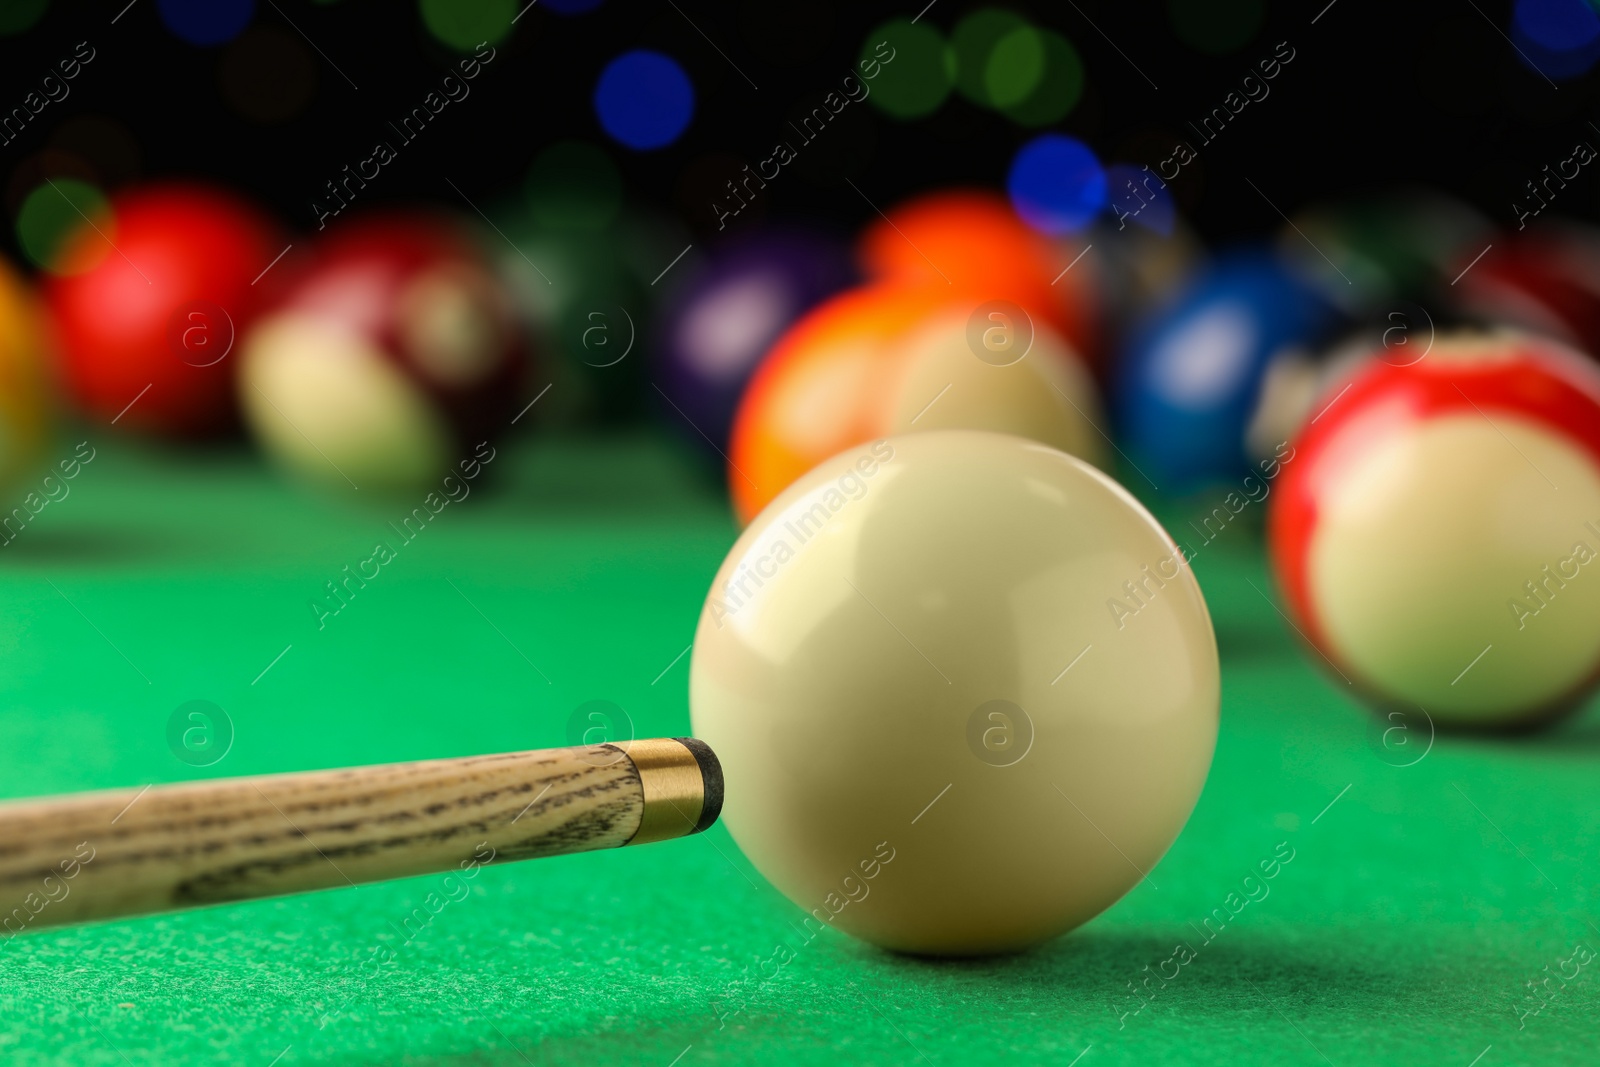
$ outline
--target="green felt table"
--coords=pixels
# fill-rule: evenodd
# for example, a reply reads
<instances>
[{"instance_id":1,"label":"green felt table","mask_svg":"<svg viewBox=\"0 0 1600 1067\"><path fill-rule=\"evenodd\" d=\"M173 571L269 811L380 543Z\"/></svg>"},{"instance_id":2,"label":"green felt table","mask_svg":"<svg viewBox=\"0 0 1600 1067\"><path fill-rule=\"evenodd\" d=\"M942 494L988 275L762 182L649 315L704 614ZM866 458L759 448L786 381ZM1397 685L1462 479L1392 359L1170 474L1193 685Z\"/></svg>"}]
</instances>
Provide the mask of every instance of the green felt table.
<instances>
[{"instance_id":1,"label":"green felt table","mask_svg":"<svg viewBox=\"0 0 1600 1067\"><path fill-rule=\"evenodd\" d=\"M831 930L807 943L796 930L800 913L762 880L720 826L693 840L483 869L466 897L406 926L441 879L432 877L85 927L32 931L0 942L0 1063L97 1065L501 1064L922 1063L1508 1064L1592 1060L1600 1015L1600 966L1569 962L1600 943L1593 887L1600 870L1600 722L1586 714L1528 739L1377 737L1372 717L1307 659L1273 605L1258 536L1240 525L1200 551L1195 566L1213 611L1223 662L1222 728L1210 779L1185 831L1148 880L1085 928L1023 955L970 963L891 956ZM640 737L687 733L688 648L708 581L736 534L724 500L682 453L645 435L527 442L504 448L466 501L447 506L415 540L402 545L390 526L419 501L346 490L310 494L241 452L168 454L92 432L97 458L0 555L0 797L562 745L573 709L598 698L626 708ZM215 766L192 768L169 751L165 726L174 708L195 698L215 702L234 724L233 748ZM338 614L319 621L309 602L383 540L396 555ZM1263 897L1243 906L1208 943L1197 932L1261 861L1292 851ZM785 944L795 955L782 969L762 966ZM1196 951L1182 966L1169 962L1180 941Z\"/></svg>"}]
</instances>

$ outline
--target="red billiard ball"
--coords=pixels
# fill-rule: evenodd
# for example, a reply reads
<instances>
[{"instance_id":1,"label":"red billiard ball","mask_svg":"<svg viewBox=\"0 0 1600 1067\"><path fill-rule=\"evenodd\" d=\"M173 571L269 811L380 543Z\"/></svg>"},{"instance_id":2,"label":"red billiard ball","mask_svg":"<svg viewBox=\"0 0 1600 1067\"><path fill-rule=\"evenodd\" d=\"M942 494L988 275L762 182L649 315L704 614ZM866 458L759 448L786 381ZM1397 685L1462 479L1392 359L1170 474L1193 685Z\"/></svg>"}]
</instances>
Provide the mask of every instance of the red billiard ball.
<instances>
[{"instance_id":1,"label":"red billiard ball","mask_svg":"<svg viewBox=\"0 0 1600 1067\"><path fill-rule=\"evenodd\" d=\"M1546 226L1496 241L1475 264L1462 263L1464 270L1454 288L1462 310L1546 334L1600 357L1600 231L1574 224Z\"/></svg>"},{"instance_id":2,"label":"red billiard ball","mask_svg":"<svg viewBox=\"0 0 1600 1067\"><path fill-rule=\"evenodd\" d=\"M1332 670L1385 708L1414 715L1418 708L1440 724L1485 727L1535 723L1572 707L1594 684L1600 671L1600 401L1600 373L1581 355L1545 338L1503 333L1441 335L1424 358L1404 366L1375 359L1324 393L1282 464L1269 511L1270 547L1278 584L1296 625Z\"/></svg>"},{"instance_id":3,"label":"red billiard ball","mask_svg":"<svg viewBox=\"0 0 1600 1067\"><path fill-rule=\"evenodd\" d=\"M332 230L244 341L238 391L250 427L268 451L289 467L313 479L341 485L399 488L426 486L507 426L519 403L524 350L510 301L473 245L448 222L430 217L387 215Z\"/></svg>"},{"instance_id":4,"label":"red billiard ball","mask_svg":"<svg viewBox=\"0 0 1600 1067\"><path fill-rule=\"evenodd\" d=\"M252 284L283 249L269 221L248 204L220 191L197 185L162 184L140 187L114 197L104 216L85 221L69 236L44 290L52 316L68 392L81 408L102 421L168 436L188 437L215 434L234 425L232 342L249 326L261 302L261 287Z\"/></svg>"}]
</instances>

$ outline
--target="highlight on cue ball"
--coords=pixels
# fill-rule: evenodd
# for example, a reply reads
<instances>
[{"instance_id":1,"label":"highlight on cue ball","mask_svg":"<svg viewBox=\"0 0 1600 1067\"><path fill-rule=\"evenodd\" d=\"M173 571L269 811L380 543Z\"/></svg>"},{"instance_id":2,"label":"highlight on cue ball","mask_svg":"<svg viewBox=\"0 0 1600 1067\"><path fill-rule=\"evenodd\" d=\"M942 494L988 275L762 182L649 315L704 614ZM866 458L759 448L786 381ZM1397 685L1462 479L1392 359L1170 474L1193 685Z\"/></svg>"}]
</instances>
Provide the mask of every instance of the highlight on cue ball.
<instances>
[{"instance_id":1,"label":"highlight on cue ball","mask_svg":"<svg viewBox=\"0 0 1600 1067\"><path fill-rule=\"evenodd\" d=\"M1145 878L1184 826L1206 778L1218 729L1219 667L1215 637L1201 592L1174 541L1127 491L1083 461L1036 442L983 431L943 430L882 439L836 454L786 489L746 528L720 569L699 618L689 682L694 733L720 754L728 783L724 823L755 866L796 905L846 932L890 949L928 955L974 955L1017 950L1067 931L1098 914Z\"/></svg>"}]
</instances>

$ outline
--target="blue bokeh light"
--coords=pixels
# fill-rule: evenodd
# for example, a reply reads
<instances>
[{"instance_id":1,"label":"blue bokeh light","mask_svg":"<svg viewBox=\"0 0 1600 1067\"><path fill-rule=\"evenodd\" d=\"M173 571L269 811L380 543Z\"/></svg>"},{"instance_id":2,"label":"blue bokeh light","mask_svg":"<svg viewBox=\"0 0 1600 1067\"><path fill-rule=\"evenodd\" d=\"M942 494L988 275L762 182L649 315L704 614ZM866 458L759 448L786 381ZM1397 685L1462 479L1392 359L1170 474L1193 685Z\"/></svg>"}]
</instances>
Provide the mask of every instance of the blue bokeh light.
<instances>
[{"instance_id":1,"label":"blue bokeh light","mask_svg":"<svg viewBox=\"0 0 1600 1067\"><path fill-rule=\"evenodd\" d=\"M238 36L249 24L254 14L255 0L158 0L158 12L164 24L174 35L191 44L203 47L222 44Z\"/></svg>"},{"instance_id":2,"label":"blue bokeh light","mask_svg":"<svg viewBox=\"0 0 1600 1067\"><path fill-rule=\"evenodd\" d=\"M1600 39L1600 16L1586 0L1517 0L1513 13L1513 22L1531 41L1550 51L1565 52L1578 50Z\"/></svg>"},{"instance_id":3,"label":"blue bokeh light","mask_svg":"<svg viewBox=\"0 0 1600 1067\"><path fill-rule=\"evenodd\" d=\"M1115 164L1106 171L1112 217L1119 221L1119 229L1132 222L1165 236L1171 235L1176 217L1176 211L1172 197L1163 180L1147 167L1135 167L1130 164Z\"/></svg>"},{"instance_id":4,"label":"blue bokeh light","mask_svg":"<svg viewBox=\"0 0 1600 1067\"><path fill-rule=\"evenodd\" d=\"M607 134L623 145L638 150L650 150L670 144L682 134L691 119L695 103L692 85L682 68L670 57L655 51L639 49L620 54L605 67L596 86L594 104L599 121Z\"/></svg>"},{"instance_id":5,"label":"blue bokeh light","mask_svg":"<svg viewBox=\"0 0 1600 1067\"><path fill-rule=\"evenodd\" d=\"M1046 234L1054 236L1076 232L1086 226L1108 202L1107 176L1093 152L1080 141L1060 134L1045 134L1030 140L1015 155L1007 179L1007 189L1014 208L1029 225Z\"/></svg>"},{"instance_id":6,"label":"blue bokeh light","mask_svg":"<svg viewBox=\"0 0 1600 1067\"><path fill-rule=\"evenodd\" d=\"M1520 60L1549 79L1570 79L1586 74L1600 59L1600 13L1586 0L1517 0L1513 12L1510 35Z\"/></svg>"}]
</instances>

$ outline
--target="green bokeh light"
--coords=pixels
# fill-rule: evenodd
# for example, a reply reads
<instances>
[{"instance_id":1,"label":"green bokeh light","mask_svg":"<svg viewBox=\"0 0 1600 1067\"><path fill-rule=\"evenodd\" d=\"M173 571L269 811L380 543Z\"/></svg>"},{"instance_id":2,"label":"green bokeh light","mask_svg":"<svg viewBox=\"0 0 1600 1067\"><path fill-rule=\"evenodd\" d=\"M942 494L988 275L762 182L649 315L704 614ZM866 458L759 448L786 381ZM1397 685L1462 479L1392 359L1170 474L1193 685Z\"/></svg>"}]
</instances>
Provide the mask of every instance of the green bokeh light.
<instances>
[{"instance_id":1,"label":"green bokeh light","mask_svg":"<svg viewBox=\"0 0 1600 1067\"><path fill-rule=\"evenodd\" d=\"M957 23L951 37L951 45L956 63L956 88L968 100L985 107L994 106L988 79L991 59L1001 41L1020 31L1032 30L1029 24L1014 12L999 8L985 8L970 13Z\"/></svg>"},{"instance_id":2,"label":"green bokeh light","mask_svg":"<svg viewBox=\"0 0 1600 1067\"><path fill-rule=\"evenodd\" d=\"M27 30L37 23L49 6L49 0L0 0L0 36L16 34Z\"/></svg>"},{"instance_id":3,"label":"green bokeh light","mask_svg":"<svg viewBox=\"0 0 1600 1067\"><path fill-rule=\"evenodd\" d=\"M920 117L937 109L950 94L955 74L953 57L946 43L937 30L926 24L914 24L903 17L880 25L869 34L860 53L860 60L879 62L878 77L865 82L870 91L869 99L888 114L903 119ZM885 64L877 51L880 42L887 42L892 58ZM859 63L856 73L864 74Z\"/></svg>"},{"instance_id":4,"label":"green bokeh light","mask_svg":"<svg viewBox=\"0 0 1600 1067\"><path fill-rule=\"evenodd\" d=\"M1261 28L1265 13L1265 0L1167 0L1167 9L1174 33L1188 46L1209 54L1222 54L1234 51L1250 41Z\"/></svg>"},{"instance_id":5,"label":"green bokeh light","mask_svg":"<svg viewBox=\"0 0 1600 1067\"><path fill-rule=\"evenodd\" d=\"M1082 97L1085 84L1085 70L1079 54L1067 38L1050 30L1039 30L1035 35L1042 49L1042 75L1027 96L1012 106L1003 106L1003 111L1011 120L1026 126L1045 126L1059 121L1072 111Z\"/></svg>"},{"instance_id":6,"label":"green bokeh light","mask_svg":"<svg viewBox=\"0 0 1600 1067\"><path fill-rule=\"evenodd\" d=\"M593 232L605 229L617 216L622 200L622 180L610 157L601 149L583 142L567 141L551 145L536 158L529 172L526 185L528 201L533 220L541 227L560 232Z\"/></svg>"},{"instance_id":7,"label":"green bokeh light","mask_svg":"<svg viewBox=\"0 0 1600 1067\"><path fill-rule=\"evenodd\" d=\"M507 35L516 16L515 0L419 0L419 10L424 23L430 33L443 44L462 52L472 52L481 42L498 43Z\"/></svg>"},{"instance_id":8,"label":"green bokeh light","mask_svg":"<svg viewBox=\"0 0 1600 1067\"><path fill-rule=\"evenodd\" d=\"M1028 99L1039 86L1045 74L1046 54L1041 32L1030 26L1022 26L1001 37L989 52L983 71L984 86L989 103L998 109L1014 107Z\"/></svg>"},{"instance_id":9,"label":"green bokeh light","mask_svg":"<svg viewBox=\"0 0 1600 1067\"><path fill-rule=\"evenodd\" d=\"M24 200L16 221L18 243L29 260L42 269L58 272L56 260L68 237L88 218L105 230L108 224L102 220L109 214L105 197L97 187L84 181L68 178L57 178L39 185Z\"/></svg>"}]
</instances>

